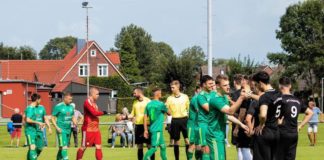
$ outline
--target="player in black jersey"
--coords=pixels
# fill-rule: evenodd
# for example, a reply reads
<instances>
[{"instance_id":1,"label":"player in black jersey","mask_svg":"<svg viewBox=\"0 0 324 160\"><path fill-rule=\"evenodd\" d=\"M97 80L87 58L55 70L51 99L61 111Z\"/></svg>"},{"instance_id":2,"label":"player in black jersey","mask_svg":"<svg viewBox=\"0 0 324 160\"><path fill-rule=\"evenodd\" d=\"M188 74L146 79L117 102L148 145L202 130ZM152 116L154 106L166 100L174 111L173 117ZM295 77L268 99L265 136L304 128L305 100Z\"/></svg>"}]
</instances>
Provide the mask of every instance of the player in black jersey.
<instances>
[{"instance_id":1,"label":"player in black jersey","mask_svg":"<svg viewBox=\"0 0 324 160\"><path fill-rule=\"evenodd\" d=\"M252 78L258 89L265 92L259 99L259 107L255 110L259 110L259 125L255 128L255 132L253 148L253 160L271 160L275 159L276 154L277 144L279 140L279 132L277 124L276 112L277 106L275 106L274 102L280 94L280 93L271 87L270 80L270 76L266 72L262 71L255 74Z\"/></svg>"},{"instance_id":2,"label":"player in black jersey","mask_svg":"<svg viewBox=\"0 0 324 160\"><path fill-rule=\"evenodd\" d=\"M278 147L277 156L277 160L295 160L296 155L296 151L298 139L298 131L309 121L312 116L313 112L297 98L293 95L292 95L290 91L291 87L291 80L287 77L282 77L279 81L279 87L282 95L275 100L275 104L278 104L276 115L276 117L279 117L280 145L279 143ZM298 127L298 116L300 112L304 113L305 111L305 116L303 120Z\"/></svg>"}]
</instances>

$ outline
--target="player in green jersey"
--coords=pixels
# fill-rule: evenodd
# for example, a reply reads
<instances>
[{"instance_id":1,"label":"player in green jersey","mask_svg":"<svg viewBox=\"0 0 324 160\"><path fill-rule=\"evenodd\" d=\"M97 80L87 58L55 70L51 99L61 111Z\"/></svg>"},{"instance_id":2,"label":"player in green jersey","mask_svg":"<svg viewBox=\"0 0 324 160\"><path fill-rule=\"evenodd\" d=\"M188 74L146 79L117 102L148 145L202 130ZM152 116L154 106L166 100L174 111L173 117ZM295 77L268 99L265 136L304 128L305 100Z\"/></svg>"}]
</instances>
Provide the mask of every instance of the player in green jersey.
<instances>
[{"instance_id":1,"label":"player in green jersey","mask_svg":"<svg viewBox=\"0 0 324 160\"><path fill-rule=\"evenodd\" d=\"M144 160L149 160L152 155L157 151L157 147L160 147L160 155L162 160L167 160L166 151L166 146L164 140L163 134L164 118L165 113L169 114L165 104L159 100L162 96L162 92L161 89L157 88L153 90L154 97L152 101L148 103L145 109L144 116L144 136L145 138L149 138L149 133L151 136L151 147L146 153L144 157ZM148 131L148 126L147 122L148 118L150 121L150 126Z\"/></svg>"},{"instance_id":2,"label":"player in green jersey","mask_svg":"<svg viewBox=\"0 0 324 160\"><path fill-rule=\"evenodd\" d=\"M56 129L57 133L57 137L59 146L59 150L57 154L57 160L68 160L68 155L67 151L68 139L70 138L71 130L71 123L72 121L74 125L77 125L77 122L73 115L74 115L74 109L72 105L71 106L72 100L72 94L70 93L64 93L64 95L63 102L60 103L55 106L52 115L52 122Z\"/></svg>"},{"instance_id":3,"label":"player in green jersey","mask_svg":"<svg viewBox=\"0 0 324 160\"><path fill-rule=\"evenodd\" d=\"M36 94L32 94L31 97L32 103L28 106L27 107L24 112L25 120L25 133L27 141L27 146L28 144L29 148L27 155L27 160L36 160L40 153L42 149L43 140L42 135L40 136L38 135L38 131L44 129L45 125L45 121L48 126L50 130L48 119L45 118L45 113L41 106L40 105L41 99L40 95ZM40 111L42 111L42 114L40 114Z\"/></svg>"},{"instance_id":4,"label":"player in green jersey","mask_svg":"<svg viewBox=\"0 0 324 160\"><path fill-rule=\"evenodd\" d=\"M200 145L199 145L198 126L197 119L198 121L198 107L197 98L201 90L201 88L199 85L197 88L196 86L195 94L192 98L190 102L189 111L189 117L187 123L188 135L189 143L189 147L187 153L187 159L192 159L193 155L193 152L195 152L195 158L197 159L201 159L202 154Z\"/></svg>"},{"instance_id":5,"label":"player in green jersey","mask_svg":"<svg viewBox=\"0 0 324 160\"><path fill-rule=\"evenodd\" d=\"M227 119L237 124L248 132L248 127L242 123L232 115L237 111L241 104L243 100L247 97L243 89L240 96L234 104L230 105L228 98L229 91L230 87L228 78L224 75L220 75L216 77L217 93L215 97L210 100L209 105L209 113L208 118L209 116L207 143L209 147L210 151L210 158L213 160L226 160L225 143L225 137L226 123Z\"/></svg>"}]
</instances>

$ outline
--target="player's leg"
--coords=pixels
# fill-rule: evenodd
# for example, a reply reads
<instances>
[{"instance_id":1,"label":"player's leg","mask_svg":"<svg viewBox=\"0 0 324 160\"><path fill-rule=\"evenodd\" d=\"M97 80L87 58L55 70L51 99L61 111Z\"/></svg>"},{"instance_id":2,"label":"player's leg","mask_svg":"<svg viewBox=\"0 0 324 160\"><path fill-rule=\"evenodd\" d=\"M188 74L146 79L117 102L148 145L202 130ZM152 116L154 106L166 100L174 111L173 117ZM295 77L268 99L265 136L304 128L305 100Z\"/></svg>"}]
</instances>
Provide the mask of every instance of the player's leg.
<instances>
[{"instance_id":1,"label":"player's leg","mask_svg":"<svg viewBox=\"0 0 324 160\"><path fill-rule=\"evenodd\" d=\"M243 152L242 149L243 148L237 148L237 154L238 160L243 160L243 153L241 152Z\"/></svg>"},{"instance_id":2,"label":"player's leg","mask_svg":"<svg viewBox=\"0 0 324 160\"><path fill-rule=\"evenodd\" d=\"M59 149L61 149L61 155L63 160L68 160L68 155L67 148L69 147L67 147L70 135L71 134L65 133L60 134L62 135L62 142L61 146L63 146Z\"/></svg>"},{"instance_id":3,"label":"player's leg","mask_svg":"<svg viewBox=\"0 0 324 160\"><path fill-rule=\"evenodd\" d=\"M189 140L188 137L187 122L187 118L182 118L181 121L180 125L182 134L185 141L185 152L188 159Z\"/></svg>"},{"instance_id":4,"label":"player's leg","mask_svg":"<svg viewBox=\"0 0 324 160\"><path fill-rule=\"evenodd\" d=\"M143 158L144 153L143 152L143 147L144 139L143 135L144 133L144 129L143 125L136 125L135 128L135 143L137 146L137 158L138 160L142 160Z\"/></svg>"},{"instance_id":5,"label":"player's leg","mask_svg":"<svg viewBox=\"0 0 324 160\"><path fill-rule=\"evenodd\" d=\"M287 139L290 141L286 144L288 144L286 151L286 155L285 153L286 157L285 155L284 160L295 160L296 158L296 152L298 141L298 133L289 133L289 137ZM281 143L280 145L282 145Z\"/></svg>"},{"instance_id":6,"label":"player's leg","mask_svg":"<svg viewBox=\"0 0 324 160\"><path fill-rule=\"evenodd\" d=\"M207 135L208 131L208 127L207 124L199 124L198 132L199 142L200 140L199 144L201 147L202 154L202 158L203 160L208 159L209 159L211 153L210 152L210 147L212 144L212 139L208 136Z\"/></svg>"},{"instance_id":7,"label":"player's leg","mask_svg":"<svg viewBox=\"0 0 324 160\"><path fill-rule=\"evenodd\" d=\"M317 134L318 128L317 124L314 124L313 130L314 128L313 136L314 134L313 139L313 144L316 145Z\"/></svg>"},{"instance_id":8,"label":"player's leg","mask_svg":"<svg viewBox=\"0 0 324 160\"><path fill-rule=\"evenodd\" d=\"M195 130L193 126L189 126L187 127L188 129L188 134L189 144L190 142L189 147L187 153L187 159L190 160L194 157L193 156L195 149Z\"/></svg>"},{"instance_id":9,"label":"player's leg","mask_svg":"<svg viewBox=\"0 0 324 160\"><path fill-rule=\"evenodd\" d=\"M36 149L37 155L38 157L41 153L43 149L44 145L44 143L43 132L37 132L36 137L35 143L36 145Z\"/></svg>"},{"instance_id":10,"label":"player's leg","mask_svg":"<svg viewBox=\"0 0 324 160\"><path fill-rule=\"evenodd\" d=\"M160 155L162 160L167 160L166 150L166 146L163 134L163 132L159 132L161 133L160 140L159 139L160 143L159 141L160 147Z\"/></svg>"},{"instance_id":11,"label":"player's leg","mask_svg":"<svg viewBox=\"0 0 324 160\"><path fill-rule=\"evenodd\" d=\"M93 137L93 142L95 145L96 150L95 152L96 160L102 160L103 158L102 148L101 141L101 134L99 130L98 132L94 132Z\"/></svg>"},{"instance_id":12,"label":"player's leg","mask_svg":"<svg viewBox=\"0 0 324 160\"><path fill-rule=\"evenodd\" d=\"M80 142L82 142L80 147L77 152L76 160L82 160L83 155L86 149L86 139L87 133L88 132L84 131L82 133L82 141Z\"/></svg>"},{"instance_id":13,"label":"player's leg","mask_svg":"<svg viewBox=\"0 0 324 160\"><path fill-rule=\"evenodd\" d=\"M242 148L242 150L243 160L252 160L252 154L250 148Z\"/></svg>"},{"instance_id":14,"label":"player's leg","mask_svg":"<svg viewBox=\"0 0 324 160\"><path fill-rule=\"evenodd\" d=\"M179 142L180 138L180 130L179 119L177 119L173 118L171 122L171 137L174 141L174 154L175 160L179 160L179 148L180 140Z\"/></svg>"},{"instance_id":15,"label":"player's leg","mask_svg":"<svg viewBox=\"0 0 324 160\"><path fill-rule=\"evenodd\" d=\"M57 134L58 145L59 149L58 150L56 158L57 160L61 160L62 158L62 154L63 140L62 133L57 133L56 136Z\"/></svg>"},{"instance_id":16,"label":"player's leg","mask_svg":"<svg viewBox=\"0 0 324 160\"><path fill-rule=\"evenodd\" d=\"M271 149L267 141L265 141L264 135L260 135L262 136L256 136L255 138L255 142L253 150L253 159L256 160L262 160L262 159L266 160L270 160L271 158ZM263 130L263 134L265 134L264 132Z\"/></svg>"},{"instance_id":17,"label":"player's leg","mask_svg":"<svg viewBox=\"0 0 324 160\"><path fill-rule=\"evenodd\" d=\"M27 144L29 147L29 149L27 153L27 159L30 160L35 160L37 159L37 155L35 141L36 135L34 134L26 134Z\"/></svg>"},{"instance_id":18,"label":"player's leg","mask_svg":"<svg viewBox=\"0 0 324 160\"><path fill-rule=\"evenodd\" d=\"M313 138L313 124L310 123L308 127L308 137L310 142L310 146L313 146L314 145Z\"/></svg>"},{"instance_id":19,"label":"player's leg","mask_svg":"<svg viewBox=\"0 0 324 160\"><path fill-rule=\"evenodd\" d=\"M146 152L143 159L146 160L150 160L152 155L157 151L157 147L159 144L159 139L161 135L160 133L162 132L152 132L151 135L151 145L150 149Z\"/></svg>"}]
</instances>

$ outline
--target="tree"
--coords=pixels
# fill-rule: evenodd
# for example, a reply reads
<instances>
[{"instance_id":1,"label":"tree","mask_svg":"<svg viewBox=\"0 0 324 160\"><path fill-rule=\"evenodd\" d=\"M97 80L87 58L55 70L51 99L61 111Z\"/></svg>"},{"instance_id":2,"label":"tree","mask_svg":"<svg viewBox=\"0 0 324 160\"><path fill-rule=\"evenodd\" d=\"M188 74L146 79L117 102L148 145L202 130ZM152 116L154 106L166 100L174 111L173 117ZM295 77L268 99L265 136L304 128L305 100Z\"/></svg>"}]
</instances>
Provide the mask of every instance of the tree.
<instances>
[{"instance_id":1,"label":"tree","mask_svg":"<svg viewBox=\"0 0 324 160\"><path fill-rule=\"evenodd\" d=\"M142 76L141 78L140 73L138 62L136 60L136 55L135 53L136 51L133 40L129 34L125 34L120 41L120 50L121 60L121 64L120 68L122 72L127 78L130 82L137 82L142 80Z\"/></svg>"},{"instance_id":2,"label":"tree","mask_svg":"<svg viewBox=\"0 0 324 160\"><path fill-rule=\"evenodd\" d=\"M4 44L2 43L0 43L0 59L7 59L9 58L11 60L29 60L36 59L37 52L36 54L36 52L32 47L28 46L12 47L8 46L4 46Z\"/></svg>"},{"instance_id":3,"label":"tree","mask_svg":"<svg viewBox=\"0 0 324 160\"><path fill-rule=\"evenodd\" d=\"M76 43L77 39L77 38L71 36L67 36L65 37L58 37L51 39L50 40L44 47L40 52L40 59L46 59L50 60L59 59L64 59L65 55L71 50Z\"/></svg>"},{"instance_id":4,"label":"tree","mask_svg":"<svg viewBox=\"0 0 324 160\"><path fill-rule=\"evenodd\" d=\"M292 77L295 79L301 78L306 80L307 86L314 92L318 91L321 77L324 77L324 20L324 1L320 0L307 0L309 1L300 2L287 8L286 13L281 18L279 28L276 32L277 38L281 40L281 45L285 52L283 53L269 53L267 56L271 63L284 65L285 69L285 75Z\"/></svg>"},{"instance_id":5,"label":"tree","mask_svg":"<svg viewBox=\"0 0 324 160\"><path fill-rule=\"evenodd\" d=\"M155 63L154 59L158 56L158 51L157 47L153 41L151 35L147 32L141 27L132 24L130 25L122 28L121 31L116 37L115 45L117 49L120 49L121 43L121 41L125 35L129 35L134 43L136 59L138 62L138 66L140 70L140 73L143 78L143 80L151 82L150 81L150 74L154 74L152 68L154 68Z\"/></svg>"},{"instance_id":6,"label":"tree","mask_svg":"<svg viewBox=\"0 0 324 160\"><path fill-rule=\"evenodd\" d=\"M256 69L258 65L254 60L249 57L251 56L244 57L242 61L240 54L238 57L239 58L232 58L227 62L227 66L229 69L228 73L227 74L232 82L233 82L233 78L235 74L239 74L250 75L254 73L255 73Z\"/></svg>"},{"instance_id":7,"label":"tree","mask_svg":"<svg viewBox=\"0 0 324 160\"><path fill-rule=\"evenodd\" d=\"M117 96L120 97L128 97L130 96L132 92L132 88L130 85L126 84L124 80L122 80L120 76L116 75L112 75L114 76L104 77L90 77L89 79L89 83L92 85L94 85L102 87L111 89L116 90L118 91Z\"/></svg>"},{"instance_id":8,"label":"tree","mask_svg":"<svg viewBox=\"0 0 324 160\"><path fill-rule=\"evenodd\" d=\"M196 77L199 72L199 68L204 64L205 55L202 50L200 46L194 46L189 48L184 49L178 57L174 56L171 58L168 66L165 78L165 83L168 84L173 80L179 80L182 84L184 90L186 94L192 95L194 92L195 87L197 83Z\"/></svg>"}]
</instances>

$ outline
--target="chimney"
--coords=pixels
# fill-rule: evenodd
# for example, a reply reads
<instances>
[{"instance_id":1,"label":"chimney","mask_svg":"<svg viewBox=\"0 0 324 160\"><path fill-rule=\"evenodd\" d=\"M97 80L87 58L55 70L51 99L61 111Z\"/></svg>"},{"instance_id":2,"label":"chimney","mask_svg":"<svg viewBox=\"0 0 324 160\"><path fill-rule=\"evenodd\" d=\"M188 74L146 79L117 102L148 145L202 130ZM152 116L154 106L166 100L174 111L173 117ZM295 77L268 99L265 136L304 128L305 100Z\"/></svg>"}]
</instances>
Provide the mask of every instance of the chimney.
<instances>
[{"instance_id":1,"label":"chimney","mask_svg":"<svg viewBox=\"0 0 324 160\"><path fill-rule=\"evenodd\" d=\"M86 44L86 40L84 39L79 39L78 37L77 42L77 54L79 54L79 53L83 48Z\"/></svg>"}]
</instances>

